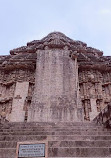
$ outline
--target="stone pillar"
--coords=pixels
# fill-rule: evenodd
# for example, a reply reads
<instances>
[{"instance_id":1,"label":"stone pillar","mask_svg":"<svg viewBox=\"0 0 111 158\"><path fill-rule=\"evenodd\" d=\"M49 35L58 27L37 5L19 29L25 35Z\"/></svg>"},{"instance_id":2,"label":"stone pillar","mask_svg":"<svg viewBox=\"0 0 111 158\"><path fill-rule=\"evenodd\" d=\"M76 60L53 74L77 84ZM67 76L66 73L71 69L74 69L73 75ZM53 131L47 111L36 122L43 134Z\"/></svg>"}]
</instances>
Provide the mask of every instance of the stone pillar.
<instances>
[{"instance_id":1,"label":"stone pillar","mask_svg":"<svg viewBox=\"0 0 111 158\"><path fill-rule=\"evenodd\" d=\"M78 102L79 96L78 89L79 91L78 82L78 71L77 62L76 60L72 60L69 56L70 52L67 50L54 49L50 50L43 50L37 51L36 73L35 80L35 88L31 106L28 112L28 122L37 122L35 121L43 122L53 122L60 121L64 122L71 121L79 121L83 119L82 112L82 108Z\"/></svg>"},{"instance_id":2,"label":"stone pillar","mask_svg":"<svg viewBox=\"0 0 111 158\"><path fill-rule=\"evenodd\" d=\"M24 122L25 115L25 111L23 110L24 106L25 100L28 94L29 82L18 82L17 81L16 86L14 94L14 98L12 104L12 110L10 118L11 123L12 122Z\"/></svg>"},{"instance_id":3,"label":"stone pillar","mask_svg":"<svg viewBox=\"0 0 111 158\"><path fill-rule=\"evenodd\" d=\"M97 110L97 106L96 99L94 98L92 98L90 99L91 103L91 112L89 113L90 117L91 122L99 113Z\"/></svg>"}]
</instances>

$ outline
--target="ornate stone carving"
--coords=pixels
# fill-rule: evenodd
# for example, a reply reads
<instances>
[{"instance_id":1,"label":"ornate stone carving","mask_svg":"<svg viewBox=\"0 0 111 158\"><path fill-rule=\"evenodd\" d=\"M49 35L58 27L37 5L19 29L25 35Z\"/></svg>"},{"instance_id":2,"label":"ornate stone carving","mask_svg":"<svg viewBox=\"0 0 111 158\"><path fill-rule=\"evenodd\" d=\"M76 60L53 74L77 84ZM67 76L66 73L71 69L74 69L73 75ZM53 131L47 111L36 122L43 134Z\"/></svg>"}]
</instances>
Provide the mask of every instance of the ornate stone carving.
<instances>
[{"instance_id":1,"label":"ornate stone carving","mask_svg":"<svg viewBox=\"0 0 111 158\"><path fill-rule=\"evenodd\" d=\"M10 55L4 56L0 56L0 111L1 115L3 115L8 119L10 119L10 115L12 110L12 102L14 98L15 86L17 82L28 82L29 84L28 94L25 101L23 111L25 111L25 116L24 120L27 121L29 109L32 103L32 99L35 85L35 75L37 67L37 62L39 61L39 57L36 56L39 51L49 51L51 56L51 51L53 52L56 51L60 53L64 53L63 57L60 58L60 61L57 65L56 61L56 57L54 57L52 52L53 60L51 61L53 69L51 70L52 76L60 70L60 74L58 78L60 77L61 82L66 79L62 78L64 75L61 74L62 70L62 65L64 61L65 64L66 57L64 58L65 55L67 55L68 60L75 61L76 72L70 72L70 68L63 67L65 73L70 76L72 75L72 79L76 75L74 82L69 76L70 82L68 79L66 86L71 83L72 87L75 83L78 88L79 92L75 92L73 99L77 101L77 97L79 97L79 101L83 106L84 112L84 116L85 120L92 120L111 100L111 57L109 56L107 57L103 56L103 52L94 48L88 47L86 43L79 41L73 40L66 36L62 33L58 32L52 32L42 39L40 40L35 40L26 44L28 45L10 51ZM55 106L56 102L53 101L51 109L54 113L54 108L57 114L57 111L61 112L63 109L61 109L61 101L59 106ZM59 92L62 84L59 85L57 81L55 82L54 77L50 80L53 84L52 87L57 82ZM69 103L64 103L64 111L72 104L70 99ZM46 67L45 63L48 63L44 60L50 60L49 57L41 61L42 62L40 66ZM47 78L49 72L47 72L46 77ZM37 82L42 82L42 79ZM58 56L57 58L59 58L59 54ZM49 82L46 80L45 78L46 82ZM69 92L67 92L67 96ZM63 98L60 99L64 100Z\"/></svg>"}]
</instances>

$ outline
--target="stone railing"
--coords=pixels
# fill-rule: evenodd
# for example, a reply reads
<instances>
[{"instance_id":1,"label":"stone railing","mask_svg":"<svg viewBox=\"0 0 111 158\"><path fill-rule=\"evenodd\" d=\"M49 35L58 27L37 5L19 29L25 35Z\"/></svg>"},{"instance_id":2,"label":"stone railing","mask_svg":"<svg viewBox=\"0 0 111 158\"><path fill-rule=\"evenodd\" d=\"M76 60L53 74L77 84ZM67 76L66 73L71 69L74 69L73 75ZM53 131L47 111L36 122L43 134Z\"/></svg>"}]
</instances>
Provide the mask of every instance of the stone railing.
<instances>
[{"instance_id":1,"label":"stone railing","mask_svg":"<svg viewBox=\"0 0 111 158\"><path fill-rule=\"evenodd\" d=\"M97 123L98 124L103 125L107 128L111 128L111 103L109 103L99 114L97 117L95 117L93 121Z\"/></svg>"}]
</instances>

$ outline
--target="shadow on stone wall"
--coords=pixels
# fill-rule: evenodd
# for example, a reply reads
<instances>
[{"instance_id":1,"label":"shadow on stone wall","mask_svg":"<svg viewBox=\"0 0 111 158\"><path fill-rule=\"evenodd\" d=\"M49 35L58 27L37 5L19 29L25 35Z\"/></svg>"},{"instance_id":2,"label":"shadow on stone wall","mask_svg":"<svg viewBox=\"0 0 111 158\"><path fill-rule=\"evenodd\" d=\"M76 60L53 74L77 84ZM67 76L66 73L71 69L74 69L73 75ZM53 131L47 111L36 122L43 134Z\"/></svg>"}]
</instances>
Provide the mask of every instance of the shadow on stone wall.
<instances>
[{"instance_id":1,"label":"shadow on stone wall","mask_svg":"<svg viewBox=\"0 0 111 158\"><path fill-rule=\"evenodd\" d=\"M0 124L4 124L8 122L10 122L4 118L5 117L0 116Z\"/></svg>"},{"instance_id":2,"label":"shadow on stone wall","mask_svg":"<svg viewBox=\"0 0 111 158\"><path fill-rule=\"evenodd\" d=\"M108 104L102 111L101 111L97 117L95 117L93 121L100 125L103 125L107 128L111 128L111 102L109 103Z\"/></svg>"}]
</instances>

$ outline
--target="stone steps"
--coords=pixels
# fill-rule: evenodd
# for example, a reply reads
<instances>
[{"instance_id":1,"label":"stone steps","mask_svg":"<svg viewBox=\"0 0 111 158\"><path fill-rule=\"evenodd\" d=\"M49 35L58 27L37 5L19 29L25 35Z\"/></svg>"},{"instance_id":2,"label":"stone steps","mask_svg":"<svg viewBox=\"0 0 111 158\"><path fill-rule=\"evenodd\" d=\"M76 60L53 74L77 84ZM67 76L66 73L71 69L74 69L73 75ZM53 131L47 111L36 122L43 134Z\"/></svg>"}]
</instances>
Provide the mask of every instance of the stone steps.
<instances>
[{"instance_id":1,"label":"stone steps","mask_svg":"<svg viewBox=\"0 0 111 158\"><path fill-rule=\"evenodd\" d=\"M18 131L14 132L15 131L11 132L10 131L10 135L33 135L31 134L36 135L41 135L45 136L48 135L46 136L51 135L61 135L59 136L63 135L67 135L65 136L70 135L79 135L77 136L82 135L97 135L95 136L100 135L109 135L110 137L111 133L111 132L99 131L89 131L91 132L87 131L75 131L71 132L63 131L65 132L61 131L63 132L59 131L52 131L54 132L48 131L50 132L42 131L20 131L22 132ZM9 132L0 132L0 135L9 135Z\"/></svg>"},{"instance_id":2,"label":"stone steps","mask_svg":"<svg viewBox=\"0 0 111 158\"><path fill-rule=\"evenodd\" d=\"M46 136L40 135L21 135L23 136L19 135L20 136L16 135L12 136L14 135L2 136L4 135L0 136L0 141L15 141L13 140L17 141L21 141L34 140L43 140L47 138L49 139L47 140L52 140L56 141L57 140L62 140L60 141L65 140L111 140L111 136L109 135L110 136L103 135L99 136L101 135L93 136L95 135L87 135L83 136L79 135L75 136L73 135L68 136L67 134L67 136L65 135L57 136L59 135L54 136L56 135L51 136L53 135Z\"/></svg>"},{"instance_id":3,"label":"stone steps","mask_svg":"<svg viewBox=\"0 0 111 158\"><path fill-rule=\"evenodd\" d=\"M83 140L85 141L81 140L77 141L70 140L66 141L67 140L63 141L65 140L61 141L48 141L48 147L51 148L64 148L62 147L67 148L74 148L72 147L79 148L92 148L97 147L104 148L102 147L106 148L109 147L107 148L111 148L111 141L105 140L107 141L96 141L98 140L94 141L96 140L90 141L92 140L87 141ZM12 148L16 148L17 144L17 142L15 141L0 141L0 148L10 148L8 147Z\"/></svg>"},{"instance_id":4,"label":"stone steps","mask_svg":"<svg viewBox=\"0 0 111 158\"><path fill-rule=\"evenodd\" d=\"M21 130L25 132L26 131L39 131L37 132L41 131L39 132L44 131L48 131L46 132L50 131L54 132L52 131L68 131L66 132L70 131L72 132L73 131L82 131L80 130L85 131L101 131L99 130L106 131L106 132L111 130L104 128L69 128L71 129L67 128L52 128L54 127L46 128L41 127L29 128L22 128L18 127L20 128L14 128L6 129L2 128L1 127L0 132L14 132L21 131Z\"/></svg>"},{"instance_id":5,"label":"stone steps","mask_svg":"<svg viewBox=\"0 0 111 158\"><path fill-rule=\"evenodd\" d=\"M79 147L85 147L83 148L92 147L101 147L99 148L103 147L107 148L105 147L111 147L111 141L96 141L98 140L94 141L90 141L92 140L86 141L81 140L83 141L80 140L78 141L69 140L67 141L49 141L48 144L49 148L55 148L56 147L60 148L63 147L61 148L66 147L70 147L68 148L72 147L70 148L74 147L78 148Z\"/></svg>"},{"instance_id":6,"label":"stone steps","mask_svg":"<svg viewBox=\"0 0 111 158\"><path fill-rule=\"evenodd\" d=\"M91 122L55 122L57 123L51 122L32 122L28 123L27 121L27 123L21 122L12 122L8 123L5 123L4 127L9 127L7 126L12 127L18 127L16 126L23 127L32 127L30 126L34 127L38 127L36 126L42 127L46 127L44 126L49 127L55 127L53 126L58 127L62 127L60 126L65 127L71 126L69 127L74 126L72 127L76 126L81 127L79 126L88 127L95 127L95 123L93 122L89 123ZM102 127L100 125L96 125L98 127ZM1 124L0 126L2 126Z\"/></svg>"},{"instance_id":7,"label":"stone steps","mask_svg":"<svg viewBox=\"0 0 111 158\"><path fill-rule=\"evenodd\" d=\"M105 157L109 156L110 158L111 152L111 148L99 148L101 147L95 148L86 148L82 147L84 148L49 148L48 154L49 152L49 157Z\"/></svg>"},{"instance_id":8,"label":"stone steps","mask_svg":"<svg viewBox=\"0 0 111 158\"><path fill-rule=\"evenodd\" d=\"M0 151L0 158L15 158L16 154L16 149L14 148L1 148Z\"/></svg>"},{"instance_id":9,"label":"stone steps","mask_svg":"<svg viewBox=\"0 0 111 158\"><path fill-rule=\"evenodd\" d=\"M111 130L105 128L101 126L97 126L96 124L92 123L80 123L74 122L76 123L25 123L8 123L4 125L0 125L0 158L15 158L15 157L17 142L27 141L31 141L48 140L48 156L51 158L63 158L74 157L72 158L81 157L83 158L87 157L94 158L94 157L98 158L103 157L111 157Z\"/></svg>"},{"instance_id":10,"label":"stone steps","mask_svg":"<svg viewBox=\"0 0 111 158\"><path fill-rule=\"evenodd\" d=\"M72 158L70 157L74 158L78 157L78 158L82 157L81 158L91 157L89 158L109 158L111 157L107 155L111 155L111 148L49 148L48 150L49 156L47 157L54 158ZM16 149L12 148L2 148L4 149L0 149L0 154L1 152L0 158L15 158L16 154L14 153L16 153Z\"/></svg>"}]
</instances>

